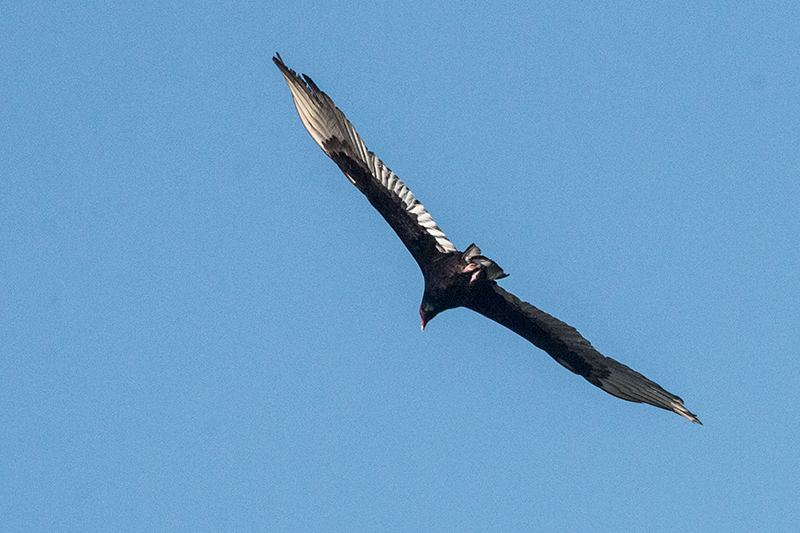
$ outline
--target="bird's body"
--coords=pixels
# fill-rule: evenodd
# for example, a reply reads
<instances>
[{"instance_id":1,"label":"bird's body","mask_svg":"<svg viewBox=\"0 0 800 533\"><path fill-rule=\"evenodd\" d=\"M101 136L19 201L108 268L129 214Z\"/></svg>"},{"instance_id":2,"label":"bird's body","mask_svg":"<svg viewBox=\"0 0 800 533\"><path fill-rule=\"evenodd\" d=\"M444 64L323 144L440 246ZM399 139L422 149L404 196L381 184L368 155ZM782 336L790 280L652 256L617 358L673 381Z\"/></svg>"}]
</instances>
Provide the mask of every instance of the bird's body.
<instances>
[{"instance_id":1,"label":"bird's body","mask_svg":"<svg viewBox=\"0 0 800 533\"><path fill-rule=\"evenodd\" d=\"M438 313L457 307L466 307L487 317L515 332L546 352L566 368L613 395L634 402L647 403L676 413L696 423L700 423L696 416L685 408L681 399L618 361L602 355L572 327L512 295L499 286L496 281L507 275L495 262L481 255L481 251L473 244L460 253L438 227L430 215L399 178L368 150L352 125L324 92L308 77L301 78L284 64L277 54L273 60L286 79L302 122L315 141L364 195L395 231L420 266L426 284L420 309L422 328Z\"/></svg>"}]
</instances>

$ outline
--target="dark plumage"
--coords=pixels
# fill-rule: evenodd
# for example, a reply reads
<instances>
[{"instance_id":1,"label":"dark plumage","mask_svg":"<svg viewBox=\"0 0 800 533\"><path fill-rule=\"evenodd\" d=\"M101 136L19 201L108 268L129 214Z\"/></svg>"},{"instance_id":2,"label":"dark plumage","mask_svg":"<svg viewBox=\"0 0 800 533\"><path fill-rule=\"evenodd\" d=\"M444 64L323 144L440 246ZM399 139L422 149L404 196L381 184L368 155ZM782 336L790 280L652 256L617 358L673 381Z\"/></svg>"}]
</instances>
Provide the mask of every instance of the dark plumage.
<instances>
[{"instance_id":1,"label":"dark plumage","mask_svg":"<svg viewBox=\"0 0 800 533\"><path fill-rule=\"evenodd\" d=\"M684 407L682 400L647 378L615 360L602 355L572 327L512 295L499 286L495 281L507 276L497 264L481 255L481 251L473 243L462 254L445 236L422 205L399 179L365 145L345 116L308 76L300 77L284 64L277 53L273 60L284 76L292 93L295 105L302 122L314 140L366 197L395 231L420 266L425 280L425 288L420 309L423 329L432 318L443 311L461 306L474 310L515 332L546 352L562 365L610 394L629 401L645 403L674 412L696 423L700 423L696 416Z\"/></svg>"}]
</instances>

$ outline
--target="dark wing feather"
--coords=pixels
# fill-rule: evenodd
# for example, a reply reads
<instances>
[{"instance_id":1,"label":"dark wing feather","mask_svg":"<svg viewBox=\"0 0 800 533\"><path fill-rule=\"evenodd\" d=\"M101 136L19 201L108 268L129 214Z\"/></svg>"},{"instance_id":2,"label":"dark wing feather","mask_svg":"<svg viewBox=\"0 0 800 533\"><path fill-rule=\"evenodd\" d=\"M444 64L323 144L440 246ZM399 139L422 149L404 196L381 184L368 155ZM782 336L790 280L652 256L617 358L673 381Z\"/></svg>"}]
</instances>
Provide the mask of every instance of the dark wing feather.
<instances>
[{"instance_id":1,"label":"dark wing feather","mask_svg":"<svg viewBox=\"0 0 800 533\"><path fill-rule=\"evenodd\" d=\"M348 178L368 199L395 231L424 271L435 255L456 251L455 247L438 227L430 215L399 178L368 150L353 126L325 93L320 90L308 76L301 78L284 64L280 56L276 55L273 60L284 76L291 91L297 111L305 127L314 140L340 168Z\"/></svg>"},{"instance_id":2,"label":"dark wing feather","mask_svg":"<svg viewBox=\"0 0 800 533\"><path fill-rule=\"evenodd\" d=\"M634 402L645 403L674 412L694 422L702 424L697 417L685 408L682 399L670 393L652 381L618 361L602 355L574 328L531 305L522 301L492 282L485 285L483 290L476 292L467 307L499 323L525 338L544 351L569 370L582 376L592 384L619 398Z\"/></svg>"}]
</instances>

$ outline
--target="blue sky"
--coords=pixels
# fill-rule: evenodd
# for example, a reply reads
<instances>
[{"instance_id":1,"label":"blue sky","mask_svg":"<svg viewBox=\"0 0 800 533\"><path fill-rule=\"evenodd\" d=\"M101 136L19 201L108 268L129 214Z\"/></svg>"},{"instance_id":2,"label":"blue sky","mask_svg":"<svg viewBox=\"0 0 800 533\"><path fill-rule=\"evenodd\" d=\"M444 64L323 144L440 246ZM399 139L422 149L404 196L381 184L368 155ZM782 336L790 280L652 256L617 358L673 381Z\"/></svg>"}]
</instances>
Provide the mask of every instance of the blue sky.
<instances>
[{"instance_id":1,"label":"blue sky","mask_svg":"<svg viewBox=\"0 0 800 533\"><path fill-rule=\"evenodd\" d=\"M0 509L4 526L13 531L222 530L325 531L792 531L800 519L800 379L795 369L800 341L800 12L796 2L727 5L717 2L558 2L537 3L336 2L226 3L149 2L134 4L21 2L4 8L0 29L0 416ZM278 50L291 68L309 74L348 116L371 149L404 180L459 249L475 242L510 274L502 286L574 326L598 348L680 395L705 424L702 428L666 411L618 400L593 387L514 334L467 310L447 311L420 333L418 313L423 277L399 239L303 130L282 77L269 58Z\"/></svg>"}]
</instances>

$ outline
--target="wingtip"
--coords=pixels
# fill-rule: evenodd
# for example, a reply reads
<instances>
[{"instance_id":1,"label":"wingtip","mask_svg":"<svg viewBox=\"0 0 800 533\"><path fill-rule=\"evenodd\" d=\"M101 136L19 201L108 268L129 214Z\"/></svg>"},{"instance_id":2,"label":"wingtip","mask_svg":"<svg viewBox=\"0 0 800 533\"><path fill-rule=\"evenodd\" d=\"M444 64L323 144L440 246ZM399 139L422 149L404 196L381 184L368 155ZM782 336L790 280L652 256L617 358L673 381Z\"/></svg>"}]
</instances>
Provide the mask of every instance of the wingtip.
<instances>
[{"instance_id":1,"label":"wingtip","mask_svg":"<svg viewBox=\"0 0 800 533\"><path fill-rule=\"evenodd\" d=\"M689 420L694 423L698 424L702 426L703 424L696 416L683 406L682 401L681 403L673 406L673 411L683 417Z\"/></svg>"},{"instance_id":2,"label":"wingtip","mask_svg":"<svg viewBox=\"0 0 800 533\"><path fill-rule=\"evenodd\" d=\"M681 412L676 413L678 414L689 420L694 423L698 424L702 426L703 424L696 416L691 413L688 413L688 411L686 412L689 414L685 414Z\"/></svg>"},{"instance_id":3,"label":"wingtip","mask_svg":"<svg viewBox=\"0 0 800 533\"><path fill-rule=\"evenodd\" d=\"M694 414L690 413L691 418L689 418L692 422L698 424L702 426L703 424Z\"/></svg>"}]
</instances>

